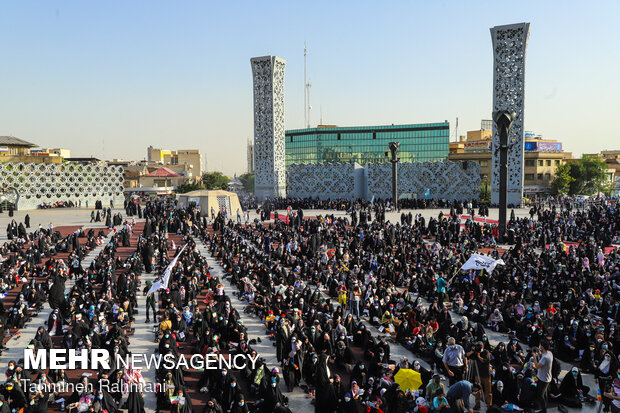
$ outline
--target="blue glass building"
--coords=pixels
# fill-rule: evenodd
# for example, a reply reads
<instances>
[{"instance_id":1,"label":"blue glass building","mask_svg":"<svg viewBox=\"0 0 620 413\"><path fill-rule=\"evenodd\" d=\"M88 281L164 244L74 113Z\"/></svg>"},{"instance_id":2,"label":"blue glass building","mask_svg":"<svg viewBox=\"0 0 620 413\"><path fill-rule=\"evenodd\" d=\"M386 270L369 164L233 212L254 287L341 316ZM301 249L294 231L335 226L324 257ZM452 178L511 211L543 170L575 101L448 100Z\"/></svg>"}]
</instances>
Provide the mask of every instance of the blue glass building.
<instances>
[{"instance_id":1,"label":"blue glass building","mask_svg":"<svg viewBox=\"0 0 620 413\"><path fill-rule=\"evenodd\" d=\"M285 132L286 166L293 164L335 162L356 162L363 166L370 162L385 162L389 160L390 154L388 142L400 142L399 156L401 162L446 161L449 153L449 122L442 123L379 126L350 127L320 126L316 128L289 130Z\"/></svg>"}]
</instances>

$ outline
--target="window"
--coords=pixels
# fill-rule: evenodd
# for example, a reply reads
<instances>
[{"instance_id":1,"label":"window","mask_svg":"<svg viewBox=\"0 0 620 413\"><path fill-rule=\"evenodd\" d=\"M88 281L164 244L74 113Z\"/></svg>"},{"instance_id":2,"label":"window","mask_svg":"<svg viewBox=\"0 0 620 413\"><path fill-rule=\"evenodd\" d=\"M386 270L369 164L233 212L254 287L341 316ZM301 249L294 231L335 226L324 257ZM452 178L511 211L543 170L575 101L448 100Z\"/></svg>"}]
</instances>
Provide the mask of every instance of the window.
<instances>
[{"instance_id":1,"label":"window","mask_svg":"<svg viewBox=\"0 0 620 413\"><path fill-rule=\"evenodd\" d=\"M551 178L551 174L549 173L545 173L545 180L550 180Z\"/></svg>"},{"instance_id":2,"label":"window","mask_svg":"<svg viewBox=\"0 0 620 413\"><path fill-rule=\"evenodd\" d=\"M535 167L535 160L526 160L525 162L525 166L528 167Z\"/></svg>"},{"instance_id":3,"label":"window","mask_svg":"<svg viewBox=\"0 0 620 413\"><path fill-rule=\"evenodd\" d=\"M543 160L538 160L538 166L541 167L543 166Z\"/></svg>"},{"instance_id":4,"label":"window","mask_svg":"<svg viewBox=\"0 0 620 413\"><path fill-rule=\"evenodd\" d=\"M541 180L543 179L543 175L542 173L538 173L537 176L537 180Z\"/></svg>"},{"instance_id":5,"label":"window","mask_svg":"<svg viewBox=\"0 0 620 413\"><path fill-rule=\"evenodd\" d=\"M480 160L480 166L483 167L488 167L488 160Z\"/></svg>"},{"instance_id":6,"label":"window","mask_svg":"<svg viewBox=\"0 0 620 413\"><path fill-rule=\"evenodd\" d=\"M546 160L546 166L550 167L551 165L551 160Z\"/></svg>"},{"instance_id":7,"label":"window","mask_svg":"<svg viewBox=\"0 0 620 413\"><path fill-rule=\"evenodd\" d=\"M525 180L529 181L533 181L534 179L534 174L525 174Z\"/></svg>"},{"instance_id":8,"label":"window","mask_svg":"<svg viewBox=\"0 0 620 413\"><path fill-rule=\"evenodd\" d=\"M556 167L560 165L560 160L555 160L554 163L555 161L555 165Z\"/></svg>"}]
</instances>

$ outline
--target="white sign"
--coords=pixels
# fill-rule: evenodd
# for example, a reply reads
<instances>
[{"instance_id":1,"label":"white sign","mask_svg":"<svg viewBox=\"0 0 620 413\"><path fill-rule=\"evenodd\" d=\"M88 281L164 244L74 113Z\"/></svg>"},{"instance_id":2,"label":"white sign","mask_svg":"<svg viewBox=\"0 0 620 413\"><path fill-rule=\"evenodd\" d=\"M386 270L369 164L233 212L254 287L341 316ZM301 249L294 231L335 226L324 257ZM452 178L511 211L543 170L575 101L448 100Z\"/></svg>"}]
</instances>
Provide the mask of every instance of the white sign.
<instances>
[{"instance_id":1,"label":"white sign","mask_svg":"<svg viewBox=\"0 0 620 413\"><path fill-rule=\"evenodd\" d=\"M163 276L153 283L153 284L147 293L149 295L155 292L160 289L166 289L168 286L170 276L172 270L176 264L179 257L187 245L186 243L165 270Z\"/></svg>"},{"instance_id":2,"label":"white sign","mask_svg":"<svg viewBox=\"0 0 620 413\"><path fill-rule=\"evenodd\" d=\"M485 270L489 273L491 273L497 265L504 265L503 259L495 260L492 258L484 255L478 254L473 254L462 267L461 270L468 270L472 269L477 270Z\"/></svg>"}]
</instances>

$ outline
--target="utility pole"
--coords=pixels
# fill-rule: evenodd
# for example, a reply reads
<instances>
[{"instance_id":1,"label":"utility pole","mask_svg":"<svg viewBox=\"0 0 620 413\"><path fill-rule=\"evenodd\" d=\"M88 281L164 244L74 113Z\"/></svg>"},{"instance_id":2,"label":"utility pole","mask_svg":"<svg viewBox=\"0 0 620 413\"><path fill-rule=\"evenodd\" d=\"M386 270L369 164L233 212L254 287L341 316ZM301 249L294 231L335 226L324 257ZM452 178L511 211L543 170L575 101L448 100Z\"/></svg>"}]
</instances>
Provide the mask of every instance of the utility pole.
<instances>
[{"instance_id":1,"label":"utility pole","mask_svg":"<svg viewBox=\"0 0 620 413\"><path fill-rule=\"evenodd\" d=\"M304 44L304 101L303 105L304 111L304 127L308 124L307 117L307 112L306 108L307 104L307 98L306 91L307 93L306 85L307 81L306 64L306 59L307 51L305 41Z\"/></svg>"}]
</instances>

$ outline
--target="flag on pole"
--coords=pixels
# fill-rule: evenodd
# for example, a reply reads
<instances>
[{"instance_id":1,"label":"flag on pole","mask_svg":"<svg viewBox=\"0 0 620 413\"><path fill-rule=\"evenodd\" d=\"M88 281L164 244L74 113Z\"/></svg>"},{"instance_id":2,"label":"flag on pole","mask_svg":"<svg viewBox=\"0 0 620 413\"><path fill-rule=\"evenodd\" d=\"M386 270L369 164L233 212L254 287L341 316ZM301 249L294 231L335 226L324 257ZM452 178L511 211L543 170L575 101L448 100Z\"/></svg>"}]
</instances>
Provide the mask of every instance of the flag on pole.
<instances>
[{"instance_id":1,"label":"flag on pole","mask_svg":"<svg viewBox=\"0 0 620 413\"><path fill-rule=\"evenodd\" d=\"M186 243L182 248L167 267L161 277L155 281L149 290L146 296L150 295L160 289L166 289L168 286L170 276L172 270L176 264L179 257L187 245Z\"/></svg>"},{"instance_id":2,"label":"flag on pole","mask_svg":"<svg viewBox=\"0 0 620 413\"><path fill-rule=\"evenodd\" d=\"M487 256L479 254L473 254L462 267L461 270L468 270L472 269L477 270L485 270L489 273L491 273L497 265L505 265L502 259L496 260Z\"/></svg>"}]
</instances>

